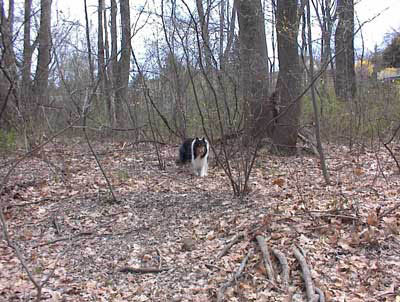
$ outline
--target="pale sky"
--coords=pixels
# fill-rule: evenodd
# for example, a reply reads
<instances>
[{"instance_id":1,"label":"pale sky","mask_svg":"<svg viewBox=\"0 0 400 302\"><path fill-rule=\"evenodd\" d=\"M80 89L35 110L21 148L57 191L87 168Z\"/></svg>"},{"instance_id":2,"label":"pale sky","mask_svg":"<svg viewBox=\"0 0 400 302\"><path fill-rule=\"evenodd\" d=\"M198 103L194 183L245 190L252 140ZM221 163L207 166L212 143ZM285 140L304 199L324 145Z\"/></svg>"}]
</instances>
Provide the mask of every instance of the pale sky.
<instances>
[{"instance_id":1,"label":"pale sky","mask_svg":"<svg viewBox=\"0 0 400 302\"><path fill-rule=\"evenodd\" d=\"M381 48L385 34L396 30L400 31L400 0L355 0L356 4L355 8L357 16L361 23L373 19L373 20L365 24L362 30L366 49L372 51L376 44ZM83 0L75 1L55 0L55 7L61 9L75 19L84 20L84 11ZM97 15L95 15L93 9L98 2L94 0L87 0L89 6L93 5L91 10L89 7L89 16L95 24L97 20ZM140 5L146 2L145 0L131 0L131 6L135 6ZM360 38L360 34L356 39L356 48L361 48ZM158 0L154 0L154 4L158 2ZM358 28L357 23L355 28Z\"/></svg>"},{"instance_id":2,"label":"pale sky","mask_svg":"<svg viewBox=\"0 0 400 302\"><path fill-rule=\"evenodd\" d=\"M395 30L400 32L400 0L361 0L356 6L356 13L361 23L377 16L374 20L364 25L363 30L363 34L366 47L371 50L373 50L376 43L379 47L383 41L385 34Z\"/></svg>"}]
</instances>

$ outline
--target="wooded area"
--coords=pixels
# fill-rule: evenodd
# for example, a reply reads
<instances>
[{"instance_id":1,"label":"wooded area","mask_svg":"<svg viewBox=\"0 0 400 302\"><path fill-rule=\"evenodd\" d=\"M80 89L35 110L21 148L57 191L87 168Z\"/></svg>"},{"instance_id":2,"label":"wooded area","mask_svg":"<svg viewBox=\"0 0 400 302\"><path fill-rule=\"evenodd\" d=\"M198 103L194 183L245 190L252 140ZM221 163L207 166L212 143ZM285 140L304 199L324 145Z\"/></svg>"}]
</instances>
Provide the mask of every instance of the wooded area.
<instances>
[{"instance_id":1,"label":"wooded area","mask_svg":"<svg viewBox=\"0 0 400 302\"><path fill-rule=\"evenodd\" d=\"M75 3L85 15L81 20L63 11L51 0L0 0L0 226L0 300L9 301L339 301L396 301L400 299L400 202L397 197L400 171L398 140L400 128L400 32L388 32L385 43L371 51L363 47L363 25L376 20L359 21L356 0L171 0L149 1L109 0L86 0ZM194 177L188 168L175 165L180 143L187 137L204 137L210 142L211 150L208 177Z\"/></svg>"}]
</instances>

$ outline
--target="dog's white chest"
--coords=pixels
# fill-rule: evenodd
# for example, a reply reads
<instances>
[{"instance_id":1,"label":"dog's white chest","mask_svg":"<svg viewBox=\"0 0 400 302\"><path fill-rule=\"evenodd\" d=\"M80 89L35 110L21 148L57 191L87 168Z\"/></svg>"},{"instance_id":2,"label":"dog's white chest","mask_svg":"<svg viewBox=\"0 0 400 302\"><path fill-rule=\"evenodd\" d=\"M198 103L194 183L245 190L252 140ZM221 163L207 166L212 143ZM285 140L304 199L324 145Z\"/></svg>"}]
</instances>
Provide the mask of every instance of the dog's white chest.
<instances>
[{"instance_id":1,"label":"dog's white chest","mask_svg":"<svg viewBox=\"0 0 400 302\"><path fill-rule=\"evenodd\" d=\"M205 176L207 175L208 165L208 161L207 163L208 157L208 155L204 157L203 158L199 157L192 160L192 164L194 171L195 174L201 177Z\"/></svg>"}]
</instances>

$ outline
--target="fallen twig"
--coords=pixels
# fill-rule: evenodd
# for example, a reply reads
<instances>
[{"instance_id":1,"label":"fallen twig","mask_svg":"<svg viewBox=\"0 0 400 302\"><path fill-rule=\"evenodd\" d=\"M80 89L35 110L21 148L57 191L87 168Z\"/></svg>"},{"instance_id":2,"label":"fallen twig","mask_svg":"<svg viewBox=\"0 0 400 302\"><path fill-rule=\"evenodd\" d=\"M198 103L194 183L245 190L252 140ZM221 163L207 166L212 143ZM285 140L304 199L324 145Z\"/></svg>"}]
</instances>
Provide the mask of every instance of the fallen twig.
<instances>
[{"instance_id":1,"label":"fallen twig","mask_svg":"<svg viewBox=\"0 0 400 302\"><path fill-rule=\"evenodd\" d=\"M45 242L45 243L38 244L32 247L32 248L36 248L41 247L46 245L50 245L60 241L65 241L73 239L79 237L88 236L93 235L93 232L80 232L80 233L70 236L68 236L60 238Z\"/></svg>"},{"instance_id":2,"label":"fallen twig","mask_svg":"<svg viewBox=\"0 0 400 302\"><path fill-rule=\"evenodd\" d=\"M395 211L399 208L400 208L400 201L398 201L398 203L394 206L390 208L385 211L383 211L379 216L378 214L378 218L379 220Z\"/></svg>"}]
</instances>

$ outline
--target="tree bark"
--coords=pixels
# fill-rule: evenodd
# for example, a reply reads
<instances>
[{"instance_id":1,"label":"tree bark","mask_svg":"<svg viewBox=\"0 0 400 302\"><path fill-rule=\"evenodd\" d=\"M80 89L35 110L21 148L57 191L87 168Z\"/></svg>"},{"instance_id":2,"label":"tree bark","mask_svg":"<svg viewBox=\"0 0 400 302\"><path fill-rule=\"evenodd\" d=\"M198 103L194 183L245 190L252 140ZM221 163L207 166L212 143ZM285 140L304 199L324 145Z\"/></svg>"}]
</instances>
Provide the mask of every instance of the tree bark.
<instances>
[{"instance_id":1,"label":"tree bark","mask_svg":"<svg viewBox=\"0 0 400 302\"><path fill-rule=\"evenodd\" d=\"M25 0L24 9L24 35L23 56L22 79L22 93L23 99L27 98L29 94L31 87L31 79L32 57L32 53L33 49L31 43L31 20L32 0Z\"/></svg>"},{"instance_id":2,"label":"tree bark","mask_svg":"<svg viewBox=\"0 0 400 302\"><path fill-rule=\"evenodd\" d=\"M119 127L122 127L123 123L123 104L127 99L128 86L129 78L130 67L131 45L130 11L129 0L120 0L121 31L121 52L120 58L118 62L118 81L116 84L116 97L115 101L116 111L116 122Z\"/></svg>"},{"instance_id":3,"label":"tree bark","mask_svg":"<svg viewBox=\"0 0 400 302\"><path fill-rule=\"evenodd\" d=\"M206 64L205 64L207 72L210 72L212 65L212 54L210 46L209 27L208 21L209 15L208 13L209 9L209 0L207 0L207 10L206 14L204 11L203 2L202 0L196 0L197 11L198 11L201 30L202 40L202 48L204 52L204 57Z\"/></svg>"},{"instance_id":4,"label":"tree bark","mask_svg":"<svg viewBox=\"0 0 400 302\"><path fill-rule=\"evenodd\" d=\"M113 92L114 97L113 101L114 107L112 111L111 125L115 125L116 121L116 106L115 102L116 92L118 88L117 83L118 83L119 65L118 67L117 50L118 52L117 43L118 38L117 31L117 14L118 8L116 0L111 0L111 59L111 67L112 73L111 71L112 76L111 76Z\"/></svg>"},{"instance_id":5,"label":"tree bark","mask_svg":"<svg viewBox=\"0 0 400 302\"><path fill-rule=\"evenodd\" d=\"M0 45L2 45L3 50L2 52L3 66L7 72L11 80L15 82L17 74L16 65L16 59L13 47L13 33L14 11L14 1L10 1L9 6L8 15L7 17L4 8L4 4L1 0L0 10L1 8L0 17L0 32L2 36L0 39Z\"/></svg>"},{"instance_id":6,"label":"tree bark","mask_svg":"<svg viewBox=\"0 0 400 302\"><path fill-rule=\"evenodd\" d=\"M14 11L14 1L10 1L9 4L8 17L6 16L3 1L0 1L0 38L1 58L0 65L1 63L0 78L0 127L5 127L8 122L5 122L10 103L10 100L14 101L18 107L16 95L17 77L16 63L16 59L13 47L13 33Z\"/></svg>"},{"instance_id":7,"label":"tree bark","mask_svg":"<svg viewBox=\"0 0 400 302\"><path fill-rule=\"evenodd\" d=\"M354 44L354 0L337 0L337 10L338 22L335 34L335 42L336 64L335 76L336 80L335 92L337 97L342 100L348 101L355 97L356 93L355 65Z\"/></svg>"},{"instance_id":8,"label":"tree bark","mask_svg":"<svg viewBox=\"0 0 400 302\"><path fill-rule=\"evenodd\" d=\"M47 92L51 58L50 54L52 45L51 44L51 10L52 0L41 0L41 9L40 20L39 37L38 58L36 71L35 76L35 84L34 88L36 97L42 99L47 99Z\"/></svg>"},{"instance_id":9,"label":"tree bark","mask_svg":"<svg viewBox=\"0 0 400 302\"><path fill-rule=\"evenodd\" d=\"M244 138L244 144L247 145L251 142L257 142L266 135L267 126L270 122L272 118L272 107L268 106L268 65L266 49L266 42L264 20L263 10L261 4L261 0L242 0L237 2L238 8L240 55L241 80L244 109L244 125L245 129Z\"/></svg>"},{"instance_id":10,"label":"tree bark","mask_svg":"<svg viewBox=\"0 0 400 302\"><path fill-rule=\"evenodd\" d=\"M104 61L105 53L104 47L103 30L103 18L104 4L104 0L98 0L98 79L100 83L99 84L101 94L105 93L104 92L104 75L105 59Z\"/></svg>"},{"instance_id":11,"label":"tree bark","mask_svg":"<svg viewBox=\"0 0 400 302\"><path fill-rule=\"evenodd\" d=\"M276 22L279 68L278 78L276 86L276 100L278 108L278 115L275 122L272 138L274 145L279 153L289 154L293 154L296 150L297 137L301 112L301 102L295 99L300 95L301 89L301 74L297 40L298 34L298 9L296 0L277 0Z\"/></svg>"},{"instance_id":12,"label":"tree bark","mask_svg":"<svg viewBox=\"0 0 400 302\"><path fill-rule=\"evenodd\" d=\"M85 21L86 23L86 38L88 54L89 68L91 80L91 85L93 85L94 81L94 68L92 58L92 50L90 37L89 22L88 14L87 9L87 0L84 0Z\"/></svg>"}]
</instances>

